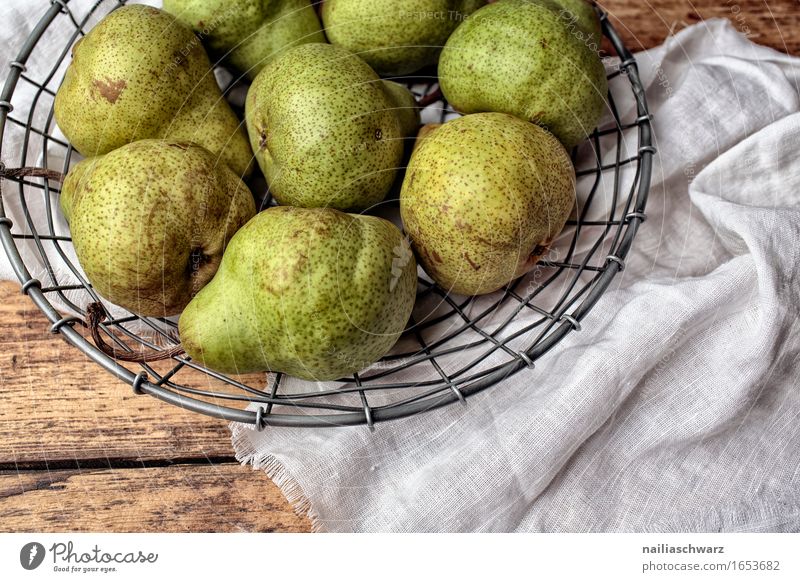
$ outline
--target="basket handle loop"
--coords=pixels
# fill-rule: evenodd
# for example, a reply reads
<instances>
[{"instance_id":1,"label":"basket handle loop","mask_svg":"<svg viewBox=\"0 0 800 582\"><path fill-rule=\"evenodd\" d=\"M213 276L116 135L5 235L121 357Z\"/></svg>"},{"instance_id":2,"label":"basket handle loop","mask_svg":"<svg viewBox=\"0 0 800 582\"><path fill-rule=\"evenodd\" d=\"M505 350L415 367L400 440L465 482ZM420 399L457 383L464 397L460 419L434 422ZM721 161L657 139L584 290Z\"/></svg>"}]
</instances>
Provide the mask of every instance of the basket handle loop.
<instances>
[{"instance_id":1,"label":"basket handle loop","mask_svg":"<svg viewBox=\"0 0 800 582\"><path fill-rule=\"evenodd\" d=\"M168 359L181 354L185 353L180 344L169 349L162 350L150 349L145 349L138 351L126 351L118 350L105 342L100 333L100 325L106 318L106 313L101 303L95 302L88 305L87 309L86 324L90 331L95 344L97 348L107 355L117 360L129 362L144 363Z\"/></svg>"}]
</instances>

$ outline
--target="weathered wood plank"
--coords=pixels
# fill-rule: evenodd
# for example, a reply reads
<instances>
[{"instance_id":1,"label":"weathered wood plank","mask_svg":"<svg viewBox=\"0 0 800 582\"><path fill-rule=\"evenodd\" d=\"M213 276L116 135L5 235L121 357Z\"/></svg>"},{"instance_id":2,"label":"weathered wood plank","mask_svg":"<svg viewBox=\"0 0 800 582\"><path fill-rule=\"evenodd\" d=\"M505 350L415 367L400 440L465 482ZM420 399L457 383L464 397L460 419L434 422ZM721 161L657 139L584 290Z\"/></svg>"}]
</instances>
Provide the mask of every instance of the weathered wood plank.
<instances>
[{"instance_id":1,"label":"weathered wood plank","mask_svg":"<svg viewBox=\"0 0 800 582\"><path fill-rule=\"evenodd\" d=\"M614 24L631 50L638 51L661 44L668 35L699 21L711 18L728 18L737 29L753 41L793 55L800 55L800 28L798 24L798 2L788 0L597 0L598 4L612 16Z\"/></svg>"},{"instance_id":2,"label":"weathered wood plank","mask_svg":"<svg viewBox=\"0 0 800 582\"><path fill-rule=\"evenodd\" d=\"M7 532L35 531L50 532L69 531L146 532L308 532L311 526L308 518L296 516L277 487L263 473L235 464L208 465L196 464L179 464L170 467L125 469L0 472L0 530Z\"/></svg>"},{"instance_id":3,"label":"weathered wood plank","mask_svg":"<svg viewBox=\"0 0 800 582\"><path fill-rule=\"evenodd\" d=\"M47 320L29 300L20 294L18 284L0 283L0 452L0 467L39 465L61 461L77 462L95 459L107 460L113 464L117 459L138 460L220 457L232 457L233 452L225 422L185 411L147 396L135 396L130 387L115 379L57 336L49 333ZM203 386L204 378L195 373L197 384Z\"/></svg>"},{"instance_id":4,"label":"weathered wood plank","mask_svg":"<svg viewBox=\"0 0 800 582\"><path fill-rule=\"evenodd\" d=\"M0 531L308 531L308 520L296 516L278 488L260 472L223 461L233 459L229 433L224 422L186 412L146 396L135 396L129 387L111 377L60 338L48 333L48 322L28 299L19 294L19 286L11 283L0 284L0 468L125 465L132 468L74 470L0 471ZM204 458L220 464L180 464L163 467L135 468L137 464Z\"/></svg>"}]
</instances>

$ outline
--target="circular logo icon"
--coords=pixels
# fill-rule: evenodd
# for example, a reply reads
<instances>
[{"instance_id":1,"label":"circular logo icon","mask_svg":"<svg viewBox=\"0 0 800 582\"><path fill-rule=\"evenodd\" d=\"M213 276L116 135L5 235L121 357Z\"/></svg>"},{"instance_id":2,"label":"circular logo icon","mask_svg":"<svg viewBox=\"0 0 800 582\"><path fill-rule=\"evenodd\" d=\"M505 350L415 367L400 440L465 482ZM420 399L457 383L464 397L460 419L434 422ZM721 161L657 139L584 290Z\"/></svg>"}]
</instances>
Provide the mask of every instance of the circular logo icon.
<instances>
[{"instance_id":1,"label":"circular logo icon","mask_svg":"<svg viewBox=\"0 0 800 582\"><path fill-rule=\"evenodd\" d=\"M43 545L37 542L30 542L23 546L20 552L20 562L23 568L27 570L33 570L40 566L45 557L45 549Z\"/></svg>"}]
</instances>

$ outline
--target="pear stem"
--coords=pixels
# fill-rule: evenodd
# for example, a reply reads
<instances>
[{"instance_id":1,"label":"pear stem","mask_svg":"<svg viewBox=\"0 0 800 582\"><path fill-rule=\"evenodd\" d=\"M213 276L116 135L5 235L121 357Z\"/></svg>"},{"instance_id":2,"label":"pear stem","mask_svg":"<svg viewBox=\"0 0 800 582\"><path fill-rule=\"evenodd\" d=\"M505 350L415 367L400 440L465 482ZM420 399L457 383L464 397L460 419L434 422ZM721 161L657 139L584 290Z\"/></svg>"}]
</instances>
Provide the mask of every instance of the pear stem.
<instances>
[{"instance_id":1,"label":"pear stem","mask_svg":"<svg viewBox=\"0 0 800 582\"><path fill-rule=\"evenodd\" d=\"M137 352L130 351L121 351L107 344L100 334L99 326L106 318L106 314L102 304L95 302L88 305L87 310L87 326L90 330L92 337L97 348L107 355L117 360L129 362L144 363L168 359L181 354L185 353L181 345L177 345L169 349L159 350L150 349Z\"/></svg>"}]
</instances>

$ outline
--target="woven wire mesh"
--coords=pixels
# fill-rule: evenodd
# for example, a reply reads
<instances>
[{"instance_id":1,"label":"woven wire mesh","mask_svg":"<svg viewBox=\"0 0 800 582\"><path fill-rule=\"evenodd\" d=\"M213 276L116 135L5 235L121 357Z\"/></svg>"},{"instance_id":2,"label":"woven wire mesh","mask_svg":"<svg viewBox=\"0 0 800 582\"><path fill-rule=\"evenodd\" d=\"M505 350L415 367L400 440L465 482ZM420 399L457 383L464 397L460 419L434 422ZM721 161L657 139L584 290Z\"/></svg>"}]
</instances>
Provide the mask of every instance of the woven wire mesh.
<instances>
[{"instance_id":1,"label":"woven wire mesh","mask_svg":"<svg viewBox=\"0 0 800 582\"><path fill-rule=\"evenodd\" d=\"M580 332L580 323L622 269L639 225L643 222L653 157L649 114L635 62L604 13L600 12L604 35L618 58L610 67L608 105L610 121L596 130L572 153L582 194L560 240L530 274L491 295L475 298L448 295L420 272L417 302L409 326L394 349L380 361L347 379L321 384L304 382L279 374L228 376L208 369L186 356L176 356L165 362L126 367L95 348L82 325L88 303L101 300L76 263L69 235L58 228L63 221L57 202L58 188L41 178L15 178L16 189L5 183L0 200L0 238L23 290L53 323L51 329L139 393L146 393L183 408L221 418L264 426L319 426L368 424L403 417L466 399L525 368L535 368L535 362L570 333ZM66 172L78 156L54 126L53 101L71 46L101 17L124 2L101 0L79 11L67 0L54 0L13 61L0 98L0 152L6 165L50 167ZM179 343L175 320L140 317L130 312L107 319L100 327L107 341L123 350L166 349ZM42 38L51 30L68 31L61 50L51 55L36 54ZM441 100L426 112L442 121L454 115ZM436 89L435 77L412 85L427 95ZM13 131L22 132L21 144L7 152L7 135ZM616 103L623 94L633 104L624 120ZM22 213L13 220L5 213L12 200ZM222 93L227 94L241 84L231 76ZM25 107L15 115L15 97L21 94ZM29 61L48 65L28 69ZM35 199L39 212L30 210ZM267 193L263 204L272 203Z\"/></svg>"}]
</instances>

